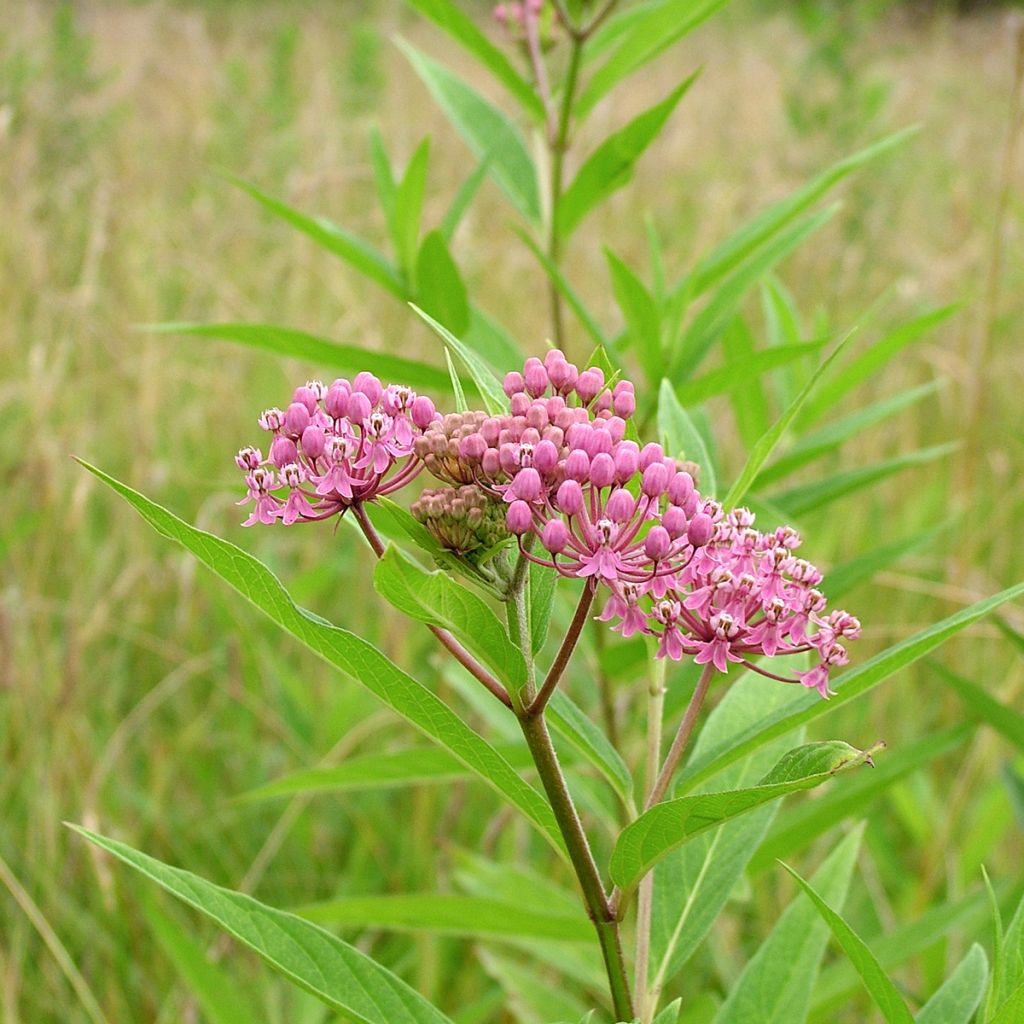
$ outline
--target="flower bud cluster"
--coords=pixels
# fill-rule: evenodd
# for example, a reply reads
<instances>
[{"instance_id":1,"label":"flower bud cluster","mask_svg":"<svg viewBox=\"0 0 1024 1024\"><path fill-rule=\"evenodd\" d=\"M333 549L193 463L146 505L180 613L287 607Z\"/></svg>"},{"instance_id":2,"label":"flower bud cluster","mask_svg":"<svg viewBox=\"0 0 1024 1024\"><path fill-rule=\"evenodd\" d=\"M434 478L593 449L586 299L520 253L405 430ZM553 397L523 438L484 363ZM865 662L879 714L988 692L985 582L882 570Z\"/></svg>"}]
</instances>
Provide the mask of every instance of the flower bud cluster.
<instances>
[{"instance_id":1,"label":"flower bud cluster","mask_svg":"<svg viewBox=\"0 0 1024 1024\"><path fill-rule=\"evenodd\" d=\"M462 555L481 549L488 550L509 537L504 521L504 507L476 485L467 485L424 490L410 508L411 514L445 547Z\"/></svg>"},{"instance_id":2,"label":"flower bud cluster","mask_svg":"<svg viewBox=\"0 0 1024 1024\"><path fill-rule=\"evenodd\" d=\"M401 385L384 386L372 373L362 372L352 380L336 379L329 387L316 380L296 389L286 410L271 407L260 416L259 425L271 435L268 458L264 459L261 449L250 446L239 451L235 462L245 474L248 494L239 504L255 503L250 515L243 525L322 520L343 512L352 504L395 492L413 479L423 467L413 453L415 440L438 418L432 401Z\"/></svg>"}]
</instances>

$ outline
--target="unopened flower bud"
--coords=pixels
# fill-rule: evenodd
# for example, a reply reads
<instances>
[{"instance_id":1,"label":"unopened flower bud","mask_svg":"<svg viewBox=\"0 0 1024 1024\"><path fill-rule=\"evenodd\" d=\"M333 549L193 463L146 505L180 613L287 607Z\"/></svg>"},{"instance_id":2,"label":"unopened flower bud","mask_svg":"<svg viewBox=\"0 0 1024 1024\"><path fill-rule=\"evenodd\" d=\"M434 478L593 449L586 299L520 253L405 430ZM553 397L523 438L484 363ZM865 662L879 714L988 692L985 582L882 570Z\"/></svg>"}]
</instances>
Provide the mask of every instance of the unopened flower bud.
<instances>
[{"instance_id":1,"label":"unopened flower bud","mask_svg":"<svg viewBox=\"0 0 1024 1024\"><path fill-rule=\"evenodd\" d=\"M487 449L484 454L481 461L481 470L483 474L489 478L495 478L499 476L501 472L501 468L499 454L498 450L492 447Z\"/></svg>"},{"instance_id":2,"label":"unopened flower bud","mask_svg":"<svg viewBox=\"0 0 1024 1024\"><path fill-rule=\"evenodd\" d=\"M668 485L668 474L663 462L651 462L643 472L642 485L643 493L652 498L657 498L664 493Z\"/></svg>"},{"instance_id":3,"label":"unopened flower bud","mask_svg":"<svg viewBox=\"0 0 1024 1024\"><path fill-rule=\"evenodd\" d=\"M689 525L687 534L690 544L695 548L704 547L710 540L714 532L714 524L710 516L705 512L699 512L694 516Z\"/></svg>"},{"instance_id":4,"label":"unopened flower bud","mask_svg":"<svg viewBox=\"0 0 1024 1024\"><path fill-rule=\"evenodd\" d=\"M369 417L371 412L372 404L364 392L355 391L350 397L348 401L347 417L352 422L358 424L363 424Z\"/></svg>"},{"instance_id":5,"label":"unopened flower bud","mask_svg":"<svg viewBox=\"0 0 1024 1024\"><path fill-rule=\"evenodd\" d=\"M640 454L640 466L641 470L646 470L652 463L664 461L664 452L661 445L656 443L650 443L645 445Z\"/></svg>"},{"instance_id":6,"label":"unopened flower bud","mask_svg":"<svg viewBox=\"0 0 1024 1024\"><path fill-rule=\"evenodd\" d=\"M306 410L311 416L316 409L319 396L314 391L308 384L295 389L292 398L292 402L302 404Z\"/></svg>"},{"instance_id":7,"label":"unopened flower bud","mask_svg":"<svg viewBox=\"0 0 1024 1024\"><path fill-rule=\"evenodd\" d=\"M524 367L524 379L526 392L534 398L539 398L547 389L550 383L547 372L538 358L530 357Z\"/></svg>"},{"instance_id":8,"label":"unopened flower bud","mask_svg":"<svg viewBox=\"0 0 1024 1024\"><path fill-rule=\"evenodd\" d=\"M623 485L635 475L639 467L639 449L635 442L621 442L616 448L614 456L616 471L616 481Z\"/></svg>"},{"instance_id":9,"label":"unopened flower bud","mask_svg":"<svg viewBox=\"0 0 1024 1024\"><path fill-rule=\"evenodd\" d=\"M576 383L576 391L582 403L587 406L597 395L603 386L603 374L595 368L590 368L580 373Z\"/></svg>"},{"instance_id":10,"label":"unopened flower bud","mask_svg":"<svg viewBox=\"0 0 1024 1024\"><path fill-rule=\"evenodd\" d=\"M427 428L436 417L436 410L434 404L431 399L426 396L420 395L413 400L410 411L413 422L416 426L422 430Z\"/></svg>"},{"instance_id":11,"label":"unopened flower bud","mask_svg":"<svg viewBox=\"0 0 1024 1024\"><path fill-rule=\"evenodd\" d=\"M273 463L280 468L289 463L294 463L297 459L297 450L294 441L287 437L280 435L274 439L270 449L270 458Z\"/></svg>"},{"instance_id":12,"label":"unopened flower bud","mask_svg":"<svg viewBox=\"0 0 1024 1024\"><path fill-rule=\"evenodd\" d=\"M288 406L284 419L284 428L287 433L293 436L299 436L310 423L310 413L305 404L301 402L295 402Z\"/></svg>"},{"instance_id":13,"label":"unopened flower bud","mask_svg":"<svg viewBox=\"0 0 1024 1024\"><path fill-rule=\"evenodd\" d=\"M581 481L586 480L590 472L590 459L584 450L576 450L570 452L565 460L564 467L564 471L567 478L577 481Z\"/></svg>"},{"instance_id":14,"label":"unopened flower bud","mask_svg":"<svg viewBox=\"0 0 1024 1024\"><path fill-rule=\"evenodd\" d=\"M691 475L687 472L683 471L675 474L670 481L668 487L669 500L673 505L683 507L687 505L695 491L694 482Z\"/></svg>"},{"instance_id":15,"label":"unopened flower bud","mask_svg":"<svg viewBox=\"0 0 1024 1024\"><path fill-rule=\"evenodd\" d=\"M615 481L615 465L611 455L605 452L601 452L592 458L590 469L590 479L593 485L599 488L610 486Z\"/></svg>"},{"instance_id":16,"label":"unopened flower bud","mask_svg":"<svg viewBox=\"0 0 1024 1024\"><path fill-rule=\"evenodd\" d=\"M549 440L540 440L534 448L533 457L533 465L542 475L547 475L553 472L557 465L559 456L558 448Z\"/></svg>"},{"instance_id":17,"label":"unopened flower bud","mask_svg":"<svg viewBox=\"0 0 1024 1024\"><path fill-rule=\"evenodd\" d=\"M335 419L341 419L347 415L350 390L345 382L335 382L328 390L324 399L324 404L327 414Z\"/></svg>"},{"instance_id":18,"label":"unopened flower bud","mask_svg":"<svg viewBox=\"0 0 1024 1024\"><path fill-rule=\"evenodd\" d=\"M487 446L486 442L480 433L474 433L462 439L459 444L459 458L471 464L478 464L482 459L484 454L487 450Z\"/></svg>"},{"instance_id":19,"label":"unopened flower bud","mask_svg":"<svg viewBox=\"0 0 1024 1024\"><path fill-rule=\"evenodd\" d=\"M511 533L519 535L527 533L532 528L533 516L530 506L524 501L518 500L511 503L506 514L506 526Z\"/></svg>"},{"instance_id":20,"label":"unopened flower bud","mask_svg":"<svg viewBox=\"0 0 1024 1024\"><path fill-rule=\"evenodd\" d=\"M368 371L363 371L356 376L353 381L352 388L353 392L360 393L366 396L371 406L376 405L380 400L382 393L382 385L378 378Z\"/></svg>"},{"instance_id":21,"label":"unopened flower bud","mask_svg":"<svg viewBox=\"0 0 1024 1024\"><path fill-rule=\"evenodd\" d=\"M612 407L617 416L627 419L635 413L636 407L635 395L631 392L623 392L614 396Z\"/></svg>"},{"instance_id":22,"label":"unopened flower bud","mask_svg":"<svg viewBox=\"0 0 1024 1024\"><path fill-rule=\"evenodd\" d=\"M671 538L668 531L662 526L656 525L650 529L644 542L644 549L647 556L655 562L662 560L667 556L671 547Z\"/></svg>"},{"instance_id":23,"label":"unopened flower bud","mask_svg":"<svg viewBox=\"0 0 1024 1024\"><path fill-rule=\"evenodd\" d=\"M542 544L550 553L555 554L559 553L565 549L569 541L569 530L561 519L552 519L545 525L541 537Z\"/></svg>"},{"instance_id":24,"label":"unopened flower bud","mask_svg":"<svg viewBox=\"0 0 1024 1024\"><path fill-rule=\"evenodd\" d=\"M530 466L519 471L514 478L511 489L516 498L529 502L534 502L540 499L542 488L542 482L538 471Z\"/></svg>"},{"instance_id":25,"label":"unopened flower bud","mask_svg":"<svg viewBox=\"0 0 1024 1024\"><path fill-rule=\"evenodd\" d=\"M513 417L522 417L524 418L531 405L530 396L523 391L512 396L510 403L510 410Z\"/></svg>"},{"instance_id":26,"label":"unopened flower bud","mask_svg":"<svg viewBox=\"0 0 1024 1024\"><path fill-rule=\"evenodd\" d=\"M510 399L515 395L524 391L525 382L522 374L516 371L512 371L506 374L503 384L503 388L506 394Z\"/></svg>"},{"instance_id":27,"label":"unopened flower bud","mask_svg":"<svg viewBox=\"0 0 1024 1024\"><path fill-rule=\"evenodd\" d=\"M636 503L632 495L623 488L617 488L610 496L606 504L606 512L609 518L618 523L624 523L631 519L635 511Z\"/></svg>"},{"instance_id":28,"label":"unopened flower bud","mask_svg":"<svg viewBox=\"0 0 1024 1024\"><path fill-rule=\"evenodd\" d=\"M687 531L688 522L685 512L679 507L675 505L670 505L661 516L661 523L668 532L671 539L676 539L683 536Z\"/></svg>"},{"instance_id":29,"label":"unopened flower bud","mask_svg":"<svg viewBox=\"0 0 1024 1024\"><path fill-rule=\"evenodd\" d=\"M559 486L556 496L556 501L559 508L564 514L571 516L579 515L583 511L584 503L582 489L579 483L573 479L567 479Z\"/></svg>"},{"instance_id":30,"label":"unopened flower bud","mask_svg":"<svg viewBox=\"0 0 1024 1024\"><path fill-rule=\"evenodd\" d=\"M318 426L312 424L303 431L301 438L301 446L304 454L311 460L315 460L323 454L326 443L326 438L323 430Z\"/></svg>"}]
</instances>

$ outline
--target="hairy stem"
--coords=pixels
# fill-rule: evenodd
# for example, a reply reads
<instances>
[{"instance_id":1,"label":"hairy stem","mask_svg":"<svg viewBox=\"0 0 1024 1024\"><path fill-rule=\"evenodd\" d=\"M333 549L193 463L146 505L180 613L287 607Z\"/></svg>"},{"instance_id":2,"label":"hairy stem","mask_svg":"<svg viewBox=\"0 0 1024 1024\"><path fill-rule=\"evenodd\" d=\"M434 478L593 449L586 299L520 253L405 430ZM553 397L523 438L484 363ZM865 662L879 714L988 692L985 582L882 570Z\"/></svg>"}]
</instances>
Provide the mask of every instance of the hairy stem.
<instances>
[{"instance_id":1,"label":"hairy stem","mask_svg":"<svg viewBox=\"0 0 1024 1024\"><path fill-rule=\"evenodd\" d=\"M585 832L569 791L543 715L532 716L525 714L520 716L520 725L568 850L571 862L578 879L589 915L596 930L605 965L613 1005L617 1020L628 1021L633 1019L633 1007L617 921L611 909Z\"/></svg>"},{"instance_id":2,"label":"hairy stem","mask_svg":"<svg viewBox=\"0 0 1024 1024\"><path fill-rule=\"evenodd\" d=\"M588 579L585 584L571 624L539 692L526 710L526 714L531 716L541 714L555 690L569 662L581 635L594 599L596 587L592 579Z\"/></svg>"}]
</instances>

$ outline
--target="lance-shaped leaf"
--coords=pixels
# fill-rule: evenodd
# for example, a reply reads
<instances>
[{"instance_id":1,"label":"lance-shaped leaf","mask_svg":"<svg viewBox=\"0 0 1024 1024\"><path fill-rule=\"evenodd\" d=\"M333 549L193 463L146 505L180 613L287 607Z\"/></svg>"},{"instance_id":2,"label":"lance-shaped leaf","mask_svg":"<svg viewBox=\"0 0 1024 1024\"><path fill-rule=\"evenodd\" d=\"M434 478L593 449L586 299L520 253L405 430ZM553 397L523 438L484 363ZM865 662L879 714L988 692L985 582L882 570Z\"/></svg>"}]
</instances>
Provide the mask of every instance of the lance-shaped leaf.
<instances>
[{"instance_id":1,"label":"lance-shaped leaf","mask_svg":"<svg viewBox=\"0 0 1024 1024\"><path fill-rule=\"evenodd\" d=\"M869 762L870 752L861 751L841 741L823 741L802 746L788 752L757 786L745 789L683 797L655 805L622 831L612 854L610 870L612 879L624 889L631 889L662 858L691 838L762 805L796 791L810 789L824 782L843 769Z\"/></svg>"},{"instance_id":2,"label":"lance-shaped leaf","mask_svg":"<svg viewBox=\"0 0 1024 1024\"><path fill-rule=\"evenodd\" d=\"M450 1019L387 969L315 924L262 904L248 896L216 885L186 871L163 863L120 842L72 825L73 829L206 916L255 953L277 971L355 1024L451 1024Z\"/></svg>"},{"instance_id":3,"label":"lance-shaped leaf","mask_svg":"<svg viewBox=\"0 0 1024 1024\"><path fill-rule=\"evenodd\" d=\"M357 681L440 746L450 751L459 761L525 814L560 853L564 850L556 822L548 804L483 737L476 733L449 707L431 691L404 672L367 641L298 606L270 570L250 554L222 539L191 526L170 512L94 466L82 465L129 502L158 533L180 544L283 629L329 663Z\"/></svg>"},{"instance_id":4,"label":"lance-shaped leaf","mask_svg":"<svg viewBox=\"0 0 1024 1024\"><path fill-rule=\"evenodd\" d=\"M558 203L558 229L563 237L568 237L591 210L630 181L636 161L659 134L682 97L689 89L698 76L697 72L688 77L663 101L639 115L623 128L609 136L586 160Z\"/></svg>"},{"instance_id":5,"label":"lance-shaped leaf","mask_svg":"<svg viewBox=\"0 0 1024 1024\"><path fill-rule=\"evenodd\" d=\"M657 422L659 435L669 455L675 457L684 456L700 466L700 484L703 494L714 495L717 491L717 479L714 465L703 438L687 412L678 399L670 381L662 379L659 392Z\"/></svg>"},{"instance_id":6,"label":"lance-shaped leaf","mask_svg":"<svg viewBox=\"0 0 1024 1024\"><path fill-rule=\"evenodd\" d=\"M374 588L403 614L419 621L449 630L457 636L471 652L491 667L503 681L516 688L526 685L527 669L522 652L511 640L497 616L480 597L441 572L425 572L406 558L394 546L390 545L375 567Z\"/></svg>"},{"instance_id":7,"label":"lance-shaped leaf","mask_svg":"<svg viewBox=\"0 0 1024 1024\"><path fill-rule=\"evenodd\" d=\"M435 230L427 234L419 250L416 262L416 292L419 304L433 316L450 325L453 331L462 334L469 328L471 317L466 287L442 233Z\"/></svg>"},{"instance_id":8,"label":"lance-shaped leaf","mask_svg":"<svg viewBox=\"0 0 1024 1024\"><path fill-rule=\"evenodd\" d=\"M984 995L988 980L988 960L981 946L975 943L953 973L921 1009L915 1019L917 1024L969 1024Z\"/></svg>"},{"instance_id":9,"label":"lance-shaped leaf","mask_svg":"<svg viewBox=\"0 0 1024 1024\"><path fill-rule=\"evenodd\" d=\"M913 1024L913 1018L903 998L867 946L838 913L827 904L812 886L791 869L786 868L811 900L832 931L835 938L857 970L869 992L888 1024Z\"/></svg>"},{"instance_id":10,"label":"lance-shaped leaf","mask_svg":"<svg viewBox=\"0 0 1024 1024\"><path fill-rule=\"evenodd\" d=\"M1024 715L994 698L979 685L953 672L944 666L936 663L932 666L943 680L953 689L970 710L976 714L989 725L1024 752Z\"/></svg>"},{"instance_id":11,"label":"lance-shaped leaf","mask_svg":"<svg viewBox=\"0 0 1024 1024\"><path fill-rule=\"evenodd\" d=\"M537 170L519 131L503 113L463 80L404 40L398 40L398 44L437 102L478 159L489 158L491 171L498 183L514 204L526 218L535 223L540 220L540 203Z\"/></svg>"}]
</instances>

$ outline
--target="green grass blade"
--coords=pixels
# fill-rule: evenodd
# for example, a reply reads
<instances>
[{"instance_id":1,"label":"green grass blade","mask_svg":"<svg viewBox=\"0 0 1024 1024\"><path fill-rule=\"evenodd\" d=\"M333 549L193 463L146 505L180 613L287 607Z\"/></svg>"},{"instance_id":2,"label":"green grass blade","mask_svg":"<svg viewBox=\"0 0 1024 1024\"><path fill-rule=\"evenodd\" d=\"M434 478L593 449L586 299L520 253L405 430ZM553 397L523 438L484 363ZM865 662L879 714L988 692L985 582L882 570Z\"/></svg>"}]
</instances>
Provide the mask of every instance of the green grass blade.
<instances>
[{"instance_id":1,"label":"green grass blade","mask_svg":"<svg viewBox=\"0 0 1024 1024\"><path fill-rule=\"evenodd\" d=\"M902 997L867 946L838 913L827 904L811 885L792 869L786 867L828 924L837 942L843 949L860 975L866 987L888 1024L913 1024L913 1018Z\"/></svg>"},{"instance_id":2,"label":"green grass blade","mask_svg":"<svg viewBox=\"0 0 1024 1024\"><path fill-rule=\"evenodd\" d=\"M118 841L97 834L79 826L70 825L76 832L116 857L210 919L293 983L309 992L354 1024L451 1024L448 1018L400 979L361 952L316 925L295 916L264 905L246 895L217 886L189 872L165 864Z\"/></svg>"},{"instance_id":3,"label":"green grass blade","mask_svg":"<svg viewBox=\"0 0 1024 1024\"><path fill-rule=\"evenodd\" d=\"M961 962L946 981L921 1009L916 1017L916 1024L969 1024L982 1000L988 981L988 962L984 950L975 943Z\"/></svg>"},{"instance_id":4,"label":"green grass blade","mask_svg":"<svg viewBox=\"0 0 1024 1024\"><path fill-rule=\"evenodd\" d=\"M445 748L500 795L519 809L559 851L564 850L557 825L547 803L490 744L466 725L457 714L428 689L401 670L367 641L296 605L278 579L263 564L239 547L187 524L172 513L98 469L83 462L83 466L123 497L159 534L177 542L299 642L370 691L440 746Z\"/></svg>"}]
</instances>

